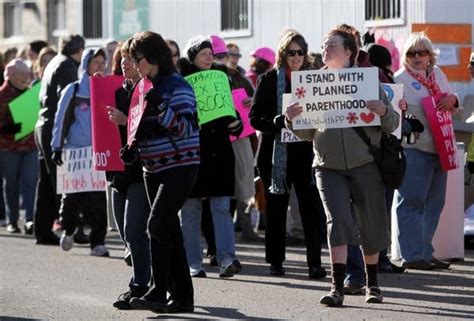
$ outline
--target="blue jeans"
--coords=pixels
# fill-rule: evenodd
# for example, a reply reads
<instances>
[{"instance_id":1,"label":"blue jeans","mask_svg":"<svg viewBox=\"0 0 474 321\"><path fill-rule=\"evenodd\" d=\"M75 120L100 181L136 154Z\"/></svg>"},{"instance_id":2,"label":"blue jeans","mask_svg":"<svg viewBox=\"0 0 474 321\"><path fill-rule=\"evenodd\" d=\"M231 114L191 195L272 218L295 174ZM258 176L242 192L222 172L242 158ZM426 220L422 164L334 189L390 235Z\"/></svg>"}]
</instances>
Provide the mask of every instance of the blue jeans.
<instances>
[{"instance_id":1,"label":"blue jeans","mask_svg":"<svg viewBox=\"0 0 474 321\"><path fill-rule=\"evenodd\" d=\"M234 225L229 212L230 197L209 197L216 241L216 257L220 266L226 266L231 263L235 258L235 240ZM187 259L191 274L193 274L203 269L202 264L201 224L202 199L196 198L189 198L181 209L181 224L186 252Z\"/></svg>"},{"instance_id":2,"label":"blue jeans","mask_svg":"<svg viewBox=\"0 0 474 321\"><path fill-rule=\"evenodd\" d=\"M35 149L34 151L0 151L0 177L3 177L3 189L5 204L7 223L16 223L19 218L19 201L20 191L23 198L23 205L26 211L25 221L33 221L35 191L38 173L38 153Z\"/></svg>"},{"instance_id":3,"label":"blue jeans","mask_svg":"<svg viewBox=\"0 0 474 321\"><path fill-rule=\"evenodd\" d=\"M116 189L112 189L112 197L114 217L120 236L126 243L131 253L133 265L133 277L130 282L130 286L134 286L147 287L150 280L151 274L150 247L150 243L147 231L147 225L150 212L150 208L146 193L145 184L143 182L130 184L125 192L120 192Z\"/></svg>"},{"instance_id":4,"label":"blue jeans","mask_svg":"<svg viewBox=\"0 0 474 321\"><path fill-rule=\"evenodd\" d=\"M346 270L346 277L343 283L349 283L357 285L364 286L365 284L365 265L360 246L348 245L348 250Z\"/></svg>"},{"instance_id":5,"label":"blue jeans","mask_svg":"<svg viewBox=\"0 0 474 321\"><path fill-rule=\"evenodd\" d=\"M397 216L399 231L398 239L400 247L400 251L403 262L410 262L420 260L431 261L434 250L431 243L438 224L445 200L447 173L442 170L439 158L436 154L428 153L413 149L406 149L407 161L406 171L403 182L399 189L395 191L393 206L392 210L394 210Z\"/></svg>"}]
</instances>

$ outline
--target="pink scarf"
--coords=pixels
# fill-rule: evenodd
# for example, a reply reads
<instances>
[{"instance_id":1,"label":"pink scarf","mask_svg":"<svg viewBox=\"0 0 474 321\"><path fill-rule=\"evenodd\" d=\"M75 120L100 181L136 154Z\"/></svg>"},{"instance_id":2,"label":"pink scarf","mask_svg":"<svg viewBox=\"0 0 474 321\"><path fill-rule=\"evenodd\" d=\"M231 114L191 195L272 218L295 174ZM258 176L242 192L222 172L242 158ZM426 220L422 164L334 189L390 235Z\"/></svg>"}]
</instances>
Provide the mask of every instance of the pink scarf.
<instances>
[{"instance_id":1,"label":"pink scarf","mask_svg":"<svg viewBox=\"0 0 474 321\"><path fill-rule=\"evenodd\" d=\"M431 96L436 96L436 95L441 93L441 91L439 87L436 82L435 75L434 71L433 71L425 78L413 71L408 67L406 67L407 72L415 79L419 82L427 89Z\"/></svg>"}]
</instances>

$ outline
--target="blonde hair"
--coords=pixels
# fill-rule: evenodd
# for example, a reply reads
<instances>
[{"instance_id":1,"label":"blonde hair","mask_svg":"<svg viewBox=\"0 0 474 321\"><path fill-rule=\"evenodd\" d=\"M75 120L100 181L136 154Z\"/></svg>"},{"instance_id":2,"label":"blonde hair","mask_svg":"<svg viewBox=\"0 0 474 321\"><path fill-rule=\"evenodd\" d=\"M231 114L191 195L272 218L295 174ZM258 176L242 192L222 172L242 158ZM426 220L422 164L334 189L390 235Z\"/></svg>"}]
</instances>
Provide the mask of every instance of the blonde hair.
<instances>
[{"instance_id":1,"label":"blonde hair","mask_svg":"<svg viewBox=\"0 0 474 321\"><path fill-rule=\"evenodd\" d=\"M430 53L430 65L433 66L437 63L437 56L435 52L431 41L428 37L424 32L415 32L410 34L410 36L406 40L403 47L402 54L402 63L409 66L407 58L406 53L418 45Z\"/></svg>"}]
</instances>

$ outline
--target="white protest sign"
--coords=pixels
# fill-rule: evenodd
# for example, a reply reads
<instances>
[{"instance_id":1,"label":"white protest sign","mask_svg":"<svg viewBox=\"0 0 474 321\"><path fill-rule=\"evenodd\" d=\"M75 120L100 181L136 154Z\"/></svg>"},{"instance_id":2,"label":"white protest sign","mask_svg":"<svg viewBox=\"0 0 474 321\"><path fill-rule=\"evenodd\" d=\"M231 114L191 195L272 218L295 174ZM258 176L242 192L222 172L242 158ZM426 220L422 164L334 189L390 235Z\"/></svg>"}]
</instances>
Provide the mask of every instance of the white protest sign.
<instances>
[{"instance_id":1,"label":"white protest sign","mask_svg":"<svg viewBox=\"0 0 474 321\"><path fill-rule=\"evenodd\" d=\"M365 126L380 126L380 117L366 108L367 100L379 100L379 92L378 69L372 66L371 68L352 68L333 70L316 70L292 72L291 77L292 101L298 102L303 108L303 113L293 120L293 128L298 129L329 128L341 128Z\"/></svg>"},{"instance_id":2,"label":"white protest sign","mask_svg":"<svg viewBox=\"0 0 474 321\"><path fill-rule=\"evenodd\" d=\"M105 191L106 187L106 179L104 171L98 171L94 169L92 147L83 147L85 148L64 149L62 155L63 165L57 168L57 194L65 194L94 191Z\"/></svg>"},{"instance_id":3,"label":"white protest sign","mask_svg":"<svg viewBox=\"0 0 474 321\"><path fill-rule=\"evenodd\" d=\"M403 84L397 84L383 83L382 86L388 98L391 103L393 108L400 116L399 123L397 127L392 133L394 135L399 139L401 139L402 128L402 120L403 122L402 112L400 108L399 107L399 101L402 99L403 95Z\"/></svg>"},{"instance_id":4,"label":"white protest sign","mask_svg":"<svg viewBox=\"0 0 474 321\"><path fill-rule=\"evenodd\" d=\"M281 142L284 143L290 143L302 141L297 137L291 131L284 127L281 131ZM283 94L282 102L282 106L283 114L285 114L287 106L290 104L291 100L291 94Z\"/></svg>"}]
</instances>

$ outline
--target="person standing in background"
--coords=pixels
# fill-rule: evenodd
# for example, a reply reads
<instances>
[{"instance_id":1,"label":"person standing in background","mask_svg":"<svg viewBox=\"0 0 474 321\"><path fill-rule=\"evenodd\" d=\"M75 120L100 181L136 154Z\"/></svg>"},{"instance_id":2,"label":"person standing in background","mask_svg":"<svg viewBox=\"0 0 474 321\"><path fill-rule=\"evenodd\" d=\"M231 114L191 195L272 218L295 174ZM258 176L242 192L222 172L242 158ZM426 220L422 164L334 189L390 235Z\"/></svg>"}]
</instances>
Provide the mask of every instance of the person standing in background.
<instances>
[{"instance_id":1,"label":"person standing in background","mask_svg":"<svg viewBox=\"0 0 474 321\"><path fill-rule=\"evenodd\" d=\"M5 80L0 89L0 175L4 198L7 222L7 231L10 233L19 233L18 221L19 217L19 207L20 191L23 199L23 205L26 211L24 228L25 234L33 234L33 218L35 187L38 169L37 152L33 134L31 133L19 140L15 140L14 135L21 131L21 123L14 123L8 104L14 99L22 94L27 90L31 80L31 72L28 66L22 61L18 59L13 59L5 68L4 74Z\"/></svg>"},{"instance_id":2,"label":"person standing in background","mask_svg":"<svg viewBox=\"0 0 474 321\"><path fill-rule=\"evenodd\" d=\"M60 38L59 45L60 54L54 57L45 69L42 81L41 81L39 118L36 124L35 133L35 141L38 148L39 158L39 177L36 190L36 199L34 219L36 243L46 245L59 245L59 239L52 231L52 227L54 220L58 215L60 197L56 196L56 165L52 160L51 143L54 121L54 117L61 92L68 84L76 80L78 76L77 71L85 45L84 38L78 34Z\"/></svg>"}]
</instances>

